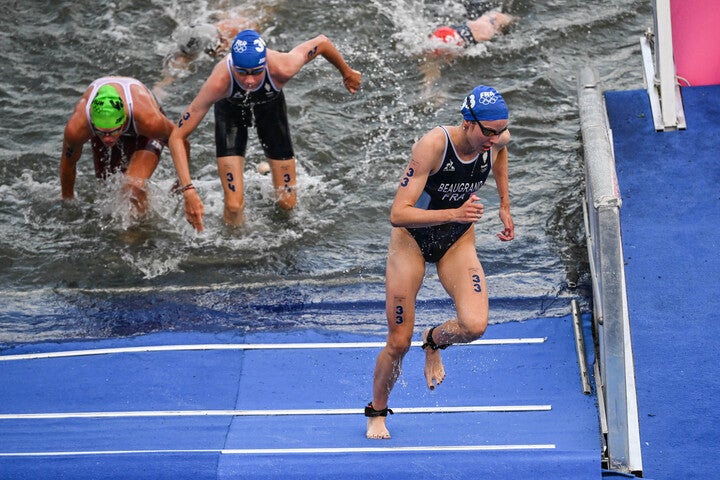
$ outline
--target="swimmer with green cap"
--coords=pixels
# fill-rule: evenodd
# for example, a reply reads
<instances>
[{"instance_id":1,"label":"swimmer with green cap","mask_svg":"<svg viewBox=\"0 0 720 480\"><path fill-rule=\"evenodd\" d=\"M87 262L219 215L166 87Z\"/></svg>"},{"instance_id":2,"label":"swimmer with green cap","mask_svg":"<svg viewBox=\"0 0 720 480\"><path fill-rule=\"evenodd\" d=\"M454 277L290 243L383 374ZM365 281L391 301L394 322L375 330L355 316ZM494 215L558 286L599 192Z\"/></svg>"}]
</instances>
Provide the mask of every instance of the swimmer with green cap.
<instances>
[{"instance_id":1,"label":"swimmer with green cap","mask_svg":"<svg viewBox=\"0 0 720 480\"><path fill-rule=\"evenodd\" d=\"M123 195L127 195L134 213L142 214L148 209L146 182L154 172L159 162L161 153L175 125L165 115L162 108L150 91L142 82L132 77L106 76L95 80L87 86L83 94L77 102L65 126L60 161L60 171L61 197L65 200L72 200L75 196L75 186L78 164L83 152L83 145L90 143L95 176L100 179L106 179L115 174L123 174Z\"/></svg>"},{"instance_id":2,"label":"swimmer with green cap","mask_svg":"<svg viewBox=\"0 0 720 480\"><path fill-rule=\"evenodd\" d=\"M97 94L91 103L90 114L93 126L100 129L117 129L123 125L127 118L123 101L116 88L111 85L107 84L99 88Z\"/></svg>"}]
</instances>

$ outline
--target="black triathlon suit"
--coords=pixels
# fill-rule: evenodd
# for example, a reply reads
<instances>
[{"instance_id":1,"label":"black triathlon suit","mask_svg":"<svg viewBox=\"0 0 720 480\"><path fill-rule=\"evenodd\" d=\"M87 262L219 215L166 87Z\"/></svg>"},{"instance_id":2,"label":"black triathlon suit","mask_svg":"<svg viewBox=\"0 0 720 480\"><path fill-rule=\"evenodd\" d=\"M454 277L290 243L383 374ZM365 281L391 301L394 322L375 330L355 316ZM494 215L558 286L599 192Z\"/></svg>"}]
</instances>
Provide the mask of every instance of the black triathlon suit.
<instances>
[{"instance_id":1,"label":"black triathlon suit","mask_svg":"<svg viewBox=\"0 0 720 480\"><path fill-rule=\"evenodd\" d=\"M498 8L502 6L502 2L498 1L476 0L465 0L463 3L466 9L468 18L477 18L494 8ZM465 24L457 25L449 27L455 30L464 42L462 46L466 48L479 44L466 22ZM491 22L495 23L492 19Z\"/></svg>"},{"instance_id":2,"label":"black triathlon suit","mask_svg":"<svg viewBox=\"0 0 720 480\"><path fill-rule=\"evenodd\" d=\"M446 146L442 164L438 171L429 175L422 194L416 203L414 207L429 210L451 209L460 207L475 192L485 183L491 169L491 151L483 152L469 162L464 162L460 160L456 153L447 131L444 127L440 127L446 134ZM438 262L452 245L471 227L473 223L457 223L453 222L434 226L417 228L406 228L417 243L426 261L434 263Z\"/></svg>"},{"instance_id":3,"label":"black triathlon suit","mask_svg":"<svg viewBox=\"0 0 720 480\"><path fill-rule=\"evenodd\" d=\"M463 47L467 48L478 43L473 34L471 30L467 24L460 25L456 25L449 27L454 29L463 40Z\"/></svg>"},{"instance_id":4,"label":"black triathlon suit","mask_svg":"<svg viewBox=\"0 0 720 480\"><path fill-rule=\"evenodd\" d=\"M264 79L258 88L252 91L244 91L232 75L232 57L228 56L227 64L232 84L228 97L217 101L214 106L216 151L216 157L235 156L245 156L248 137L248 127L252 126L254 120L260 142L266 157L279 160L293 159L294 155L287 116L287 109L283 92L275 87L266 66Z\"/></svg>"}]
</instances>

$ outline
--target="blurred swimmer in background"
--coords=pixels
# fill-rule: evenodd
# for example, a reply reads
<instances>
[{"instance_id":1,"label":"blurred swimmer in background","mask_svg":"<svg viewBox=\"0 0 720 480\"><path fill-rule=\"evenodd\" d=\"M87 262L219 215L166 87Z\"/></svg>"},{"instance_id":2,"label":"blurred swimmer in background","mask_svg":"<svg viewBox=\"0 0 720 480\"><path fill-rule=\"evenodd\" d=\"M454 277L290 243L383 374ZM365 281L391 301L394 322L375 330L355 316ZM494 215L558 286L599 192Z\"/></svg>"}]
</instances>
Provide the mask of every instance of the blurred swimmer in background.
<instances>
[{"instance_id":1,"label":"blurred swimmer in background","mask_svg":"<svg viewBox=\"0 0 720 480\"><path fill-rule=\"evenodd\" d=\"M181 21L172 35L172 49L164 58L161 79L153 85L153 92L159 99L164 99L167 94L165 89L174 83L174 81L186 75L204 61L209 65L228 54L233 40L239 32L248 29L268 32L273 28L265 29L283 0L256 0L251 3L237 4L220 0L214 4L208 14L201 18L195 17L195 21L185 23Z\"/></svg>"},{"instance_id":2,"label":"blurred swimmer in background","mask_svg":"<svg viewBox=\"0 0 720 480\"><path fill-rule=\"evenodd\" d=\"M493 39L496 35L505 33L518 18L505 12L508 6L498 2L476 1L463 2L469 18L475 18L460 24L439 26L428 37L428 48L425 55L425 60L421 65L426 91L434 85L440 77L441 67L463 54L464 50Z\"/></svg>"},{"instance_id":3,"label":"blurred swimmer in background","mask_svg":"<svg viewBox=\"0 0 720 480\"><path fill-rule=\"evenodd\" d=\"M214 23L198 23L179 27L173 34L172 38L177 48L165 57L162 73L162 78L154 84L153 91L160 99L166 96L165 88L172 84L181 72L189 70L192 62L204 56L213 60L223 56L228 53L232 41L239 32L246 29L258 29L257 23L247 18L241 17L232 17L222 19Z\"/></svg>"}]
</instances>

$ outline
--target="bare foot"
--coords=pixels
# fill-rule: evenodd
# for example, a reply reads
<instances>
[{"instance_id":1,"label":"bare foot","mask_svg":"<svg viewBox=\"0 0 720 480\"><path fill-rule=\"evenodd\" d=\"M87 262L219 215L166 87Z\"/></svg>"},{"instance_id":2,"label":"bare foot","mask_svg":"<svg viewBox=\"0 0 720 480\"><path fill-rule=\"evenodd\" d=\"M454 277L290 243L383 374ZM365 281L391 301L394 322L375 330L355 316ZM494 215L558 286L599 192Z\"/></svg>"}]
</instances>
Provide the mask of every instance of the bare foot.
<instances>
[{"instance_id":1,"label":"bare foot","mask_svg":"<svg viewBox=\"0 0 720 480\"><path fill-rule=\"evenodd\" d=\"M432 390L444 380L445 376L445 372L441 357L439 350L435 350L430 347L424 349L426 356L424 373L427 383L429 389ZM428 333L430 329L426 329L422 335L422 339L423 343L426 343Z\"/></svg>"},{"instance_id":2,"label":"bare foot","mask_svg":"<svg viewBox=\"0 0 720 480\"><path fill-rule=\"evenodd\" d=\"M380 417L369 417L367 421L367 430L366 437L369 439L390 439L391 436L386 426L386 417L378 416Z\"/></svg>"}]
</instances>

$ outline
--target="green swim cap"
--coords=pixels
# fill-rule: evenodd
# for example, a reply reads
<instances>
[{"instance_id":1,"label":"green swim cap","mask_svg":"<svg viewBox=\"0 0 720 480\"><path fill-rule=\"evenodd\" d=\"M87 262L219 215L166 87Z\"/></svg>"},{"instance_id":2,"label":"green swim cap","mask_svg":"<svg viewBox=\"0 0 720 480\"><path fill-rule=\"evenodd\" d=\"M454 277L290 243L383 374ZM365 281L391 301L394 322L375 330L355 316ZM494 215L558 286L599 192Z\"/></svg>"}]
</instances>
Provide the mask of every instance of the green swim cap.
<instances>
[{"instance_id":1,"label":"green swim cap","mask_svg":"<svg viewBox=\"0 0 720 480\"><path fill-rule=\"evenodd\" d=\"M115 87L107 84L100 87L96 95L91 104L90 114L93 125L98 128L107 129L116 128L124 123L126 119L126 115L122 99Z\"/></svg>"}]
</instances>

